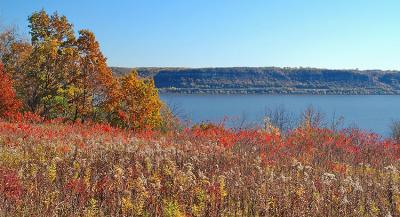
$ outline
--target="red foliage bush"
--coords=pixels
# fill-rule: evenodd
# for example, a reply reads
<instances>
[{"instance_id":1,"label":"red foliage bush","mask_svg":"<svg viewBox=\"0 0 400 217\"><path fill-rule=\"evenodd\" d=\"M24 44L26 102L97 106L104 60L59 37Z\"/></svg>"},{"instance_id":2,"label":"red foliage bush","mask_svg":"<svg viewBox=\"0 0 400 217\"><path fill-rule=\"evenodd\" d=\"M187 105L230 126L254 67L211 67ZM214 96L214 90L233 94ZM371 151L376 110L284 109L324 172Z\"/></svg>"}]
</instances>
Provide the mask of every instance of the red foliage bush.
<instances>
[{"instance_id":1,"label":"red foliage bush","mask_svg":"<svg viewBox=\"0 0 400 217\"><path fill-rule=\"evenodd\" d=\"M2 196L6 200L14 202L18 201L20 197L22 194L22 189L20 181L17 175L14 171L11 170L6 168L0 167L0 195L1 193L0 199Z\"/></svg>"},{"instance_id":2,"label":"red foliage bush","mask_svg":"<svg viewBox=\"0 0 400 217\"><path fill-rule=\"evenodd\" d=\"M13 84L12 80L6 73L2 64L0 62L0 118L4 118L7 115L13 114L18 112L21 107L21 102L17 99L16 94L13 88Z\"/></svg>"}]
</instances>

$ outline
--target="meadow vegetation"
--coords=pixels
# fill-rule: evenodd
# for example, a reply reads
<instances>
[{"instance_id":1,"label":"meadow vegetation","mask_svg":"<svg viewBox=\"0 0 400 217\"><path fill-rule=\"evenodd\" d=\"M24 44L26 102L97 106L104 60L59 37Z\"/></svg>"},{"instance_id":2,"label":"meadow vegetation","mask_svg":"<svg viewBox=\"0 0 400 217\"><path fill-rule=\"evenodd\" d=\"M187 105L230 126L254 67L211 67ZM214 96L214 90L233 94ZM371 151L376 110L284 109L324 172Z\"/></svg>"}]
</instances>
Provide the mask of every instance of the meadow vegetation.
<instances>
[{"instance_id":1,"label":"meadow vegetation","mask_svg":"<svg viewBox=\"0 0 400 217\"><path fill-rule=\"evenodd\" d=\"M167 216L397 216L400 212L400 193L398 189L400 182L399 164L400 148L395 140L382 138L375 134L349 129L336 131L313 126L312 121L306 121L292 130L284 133L272 126L261 129L234 130L211 124L202 124L164 132L157 130L132 131L97 123L65 123L61 120L47 120L28 113L0 122L0 215L5 216Z\"/></svg>"}]
</instances>

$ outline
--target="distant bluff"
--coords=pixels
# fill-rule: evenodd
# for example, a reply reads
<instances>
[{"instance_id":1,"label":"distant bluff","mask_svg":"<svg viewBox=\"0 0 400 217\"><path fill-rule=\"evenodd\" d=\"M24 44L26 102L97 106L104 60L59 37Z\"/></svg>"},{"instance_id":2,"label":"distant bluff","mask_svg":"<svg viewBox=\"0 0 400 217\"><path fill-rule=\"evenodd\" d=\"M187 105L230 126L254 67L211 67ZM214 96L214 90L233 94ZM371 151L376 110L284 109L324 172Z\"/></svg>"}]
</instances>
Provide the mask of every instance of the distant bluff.
<instances>
[{"instance_id":1,"label":"distant bluff","mask_svg":"<svg viewBox=\"0 0 400 217\"><path fill-rule=\"evenodd\" d=\"M365 95L380 94L384 95L395 94L400 94L400 71L364 70L339 70L308 68L290 68L268 67L229 67L227 68L137 68L140 75L144 77L153 77L156 85L162 93L203 94L318 94L322 95L329 94L350 95L348 94L361 95ZM113 72L117 75L123 75L129 72L133 68L112 67Z\"/></svg>"}]
</instances>

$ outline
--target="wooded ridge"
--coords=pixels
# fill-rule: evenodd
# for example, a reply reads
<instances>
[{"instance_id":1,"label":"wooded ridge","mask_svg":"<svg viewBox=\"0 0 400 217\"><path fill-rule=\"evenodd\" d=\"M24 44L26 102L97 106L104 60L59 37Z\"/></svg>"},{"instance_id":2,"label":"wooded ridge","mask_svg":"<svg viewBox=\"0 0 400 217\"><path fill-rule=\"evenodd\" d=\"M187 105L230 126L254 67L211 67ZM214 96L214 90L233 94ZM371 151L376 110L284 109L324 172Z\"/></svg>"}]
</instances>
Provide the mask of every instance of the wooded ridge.
<instances>
[{"instance_id":1,"label":"wooded ridge","mask_svg":"<svg viewBox=\"0 0 400 217\"><path fill-rule=\"evenodd\" d=\"M162 93L203 94L322 94L341 94L346 95L353 94L365 95L380 94L384 95L395 94L400 94L400 75L399 71L368 70L340 70L309 68L290 68L268 67L245 67L211 68L155 68L136 68L141 76L146 77L153 77L157 88ZM123 75L132 70L132 68L112 67L114 74L119 75Z\"/></svg>"}]
</instances>

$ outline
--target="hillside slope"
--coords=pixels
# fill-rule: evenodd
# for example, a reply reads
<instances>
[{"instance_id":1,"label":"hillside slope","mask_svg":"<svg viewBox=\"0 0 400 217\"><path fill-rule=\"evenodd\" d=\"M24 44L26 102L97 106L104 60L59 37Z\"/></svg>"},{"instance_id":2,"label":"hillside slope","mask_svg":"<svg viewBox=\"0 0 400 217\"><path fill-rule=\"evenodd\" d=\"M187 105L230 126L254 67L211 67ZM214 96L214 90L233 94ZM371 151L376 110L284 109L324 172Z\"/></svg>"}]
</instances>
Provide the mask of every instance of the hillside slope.
<instances>
[{"instance_id":1,"label":"hillside slope","mask_svg":"<svg viewBox=\"0 0 400 217\"><path fill-rule=\"evenodd\" d=\"M400 94L400 73L396 71L366 70L367 71L351 70L338 70L307 68L289 68L267 67L239 67L235 68L138 68L139 74L146 77L150 76L154 78L156 86L164 93L174 93L197 94L207 93L216 94ZM121 75L128 73L131 69L129 68L113 67L114 74Z\"/></svg>"}]
</instances>

